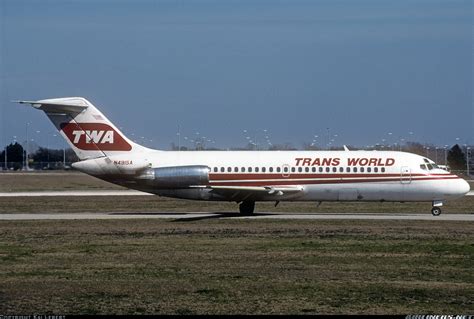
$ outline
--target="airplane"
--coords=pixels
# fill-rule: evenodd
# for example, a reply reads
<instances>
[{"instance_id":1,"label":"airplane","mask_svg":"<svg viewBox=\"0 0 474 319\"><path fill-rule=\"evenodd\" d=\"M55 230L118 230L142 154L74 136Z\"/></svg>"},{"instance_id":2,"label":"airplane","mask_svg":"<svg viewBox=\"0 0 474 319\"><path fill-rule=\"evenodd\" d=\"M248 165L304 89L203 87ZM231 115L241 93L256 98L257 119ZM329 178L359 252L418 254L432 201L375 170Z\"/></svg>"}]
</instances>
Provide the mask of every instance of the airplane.
<instances>
[{"instance_id":1,"label":"airplane","mask_svg":"<svg viewBox=\"0 0 474 319\"><path fill-rule=\"evenodd\" d=\"M441 215L441 207L445 201L462 197L471 189L465 180L438 167L435 162L425 157L410 153L394 151L352 151L346 148L340 151L164 151L147 148L130 140L91 103L83 97L67 97L30 101L12 101L23 104L28 104L46 114L77 155L81 161L72 164L73 168L103 180L132 189L167 197L197 200L237 202L242 215L254 214L255 203L259 201L273 201L277 206L280 201L312 201L320 203L324 201L431 202L433 216Z\"/></svg>"}]
</instances>

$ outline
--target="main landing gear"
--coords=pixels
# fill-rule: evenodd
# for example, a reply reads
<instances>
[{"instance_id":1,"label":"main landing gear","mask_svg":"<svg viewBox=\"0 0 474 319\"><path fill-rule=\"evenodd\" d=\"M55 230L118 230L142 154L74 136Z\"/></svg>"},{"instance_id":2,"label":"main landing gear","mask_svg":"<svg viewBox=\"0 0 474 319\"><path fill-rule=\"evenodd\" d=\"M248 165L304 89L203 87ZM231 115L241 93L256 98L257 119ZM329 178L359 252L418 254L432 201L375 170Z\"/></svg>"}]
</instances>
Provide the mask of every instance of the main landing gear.
<instances>
[{"instance_id":1,"label":"main landing gear","mask_svg":"<svg viewBox=\"0 0 474 319\"><path fill-rule=\"evenodd\" d=\"M255 202L253 201L243 201L239 206L239 210L242 215L252 215L254 211L255 207Z\"/></svg>"},{"instance_id":2,"label":"main landing gear","mask_svg":"<svg viewBox=\"0 0 474 319\"><path fill-rule=\"evenodd\" d=\"M441 207L443 204L443 202L441 201L433 201L432 205L433 205L432 209L431 210L433 216L438 216L440 215L442 211L441 212Z\"/></svg>"}]
</instances>

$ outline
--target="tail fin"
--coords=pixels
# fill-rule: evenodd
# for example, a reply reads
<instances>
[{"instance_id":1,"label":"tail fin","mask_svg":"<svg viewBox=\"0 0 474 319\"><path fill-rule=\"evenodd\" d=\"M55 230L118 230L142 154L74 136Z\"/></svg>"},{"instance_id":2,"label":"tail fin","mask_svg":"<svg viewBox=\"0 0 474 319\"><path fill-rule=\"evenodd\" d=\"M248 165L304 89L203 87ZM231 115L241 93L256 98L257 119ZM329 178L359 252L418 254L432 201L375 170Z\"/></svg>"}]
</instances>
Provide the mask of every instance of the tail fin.
<instances>
[{"instance_id":1,"label":"tail fin","mask_svg":"<svg viewBox=\"0 0 474 319\"><path fill-rule=\"evenodd\" d=\"M80 159L82 160L114 155L123 153L147 150L148 149L135 143L130 140L117 129L94 105L84 98L80 97L62 98L48 99L36 101L14 101L23 104L31 104L35 109L43 110Z\"/></svg>"}]
</instances>

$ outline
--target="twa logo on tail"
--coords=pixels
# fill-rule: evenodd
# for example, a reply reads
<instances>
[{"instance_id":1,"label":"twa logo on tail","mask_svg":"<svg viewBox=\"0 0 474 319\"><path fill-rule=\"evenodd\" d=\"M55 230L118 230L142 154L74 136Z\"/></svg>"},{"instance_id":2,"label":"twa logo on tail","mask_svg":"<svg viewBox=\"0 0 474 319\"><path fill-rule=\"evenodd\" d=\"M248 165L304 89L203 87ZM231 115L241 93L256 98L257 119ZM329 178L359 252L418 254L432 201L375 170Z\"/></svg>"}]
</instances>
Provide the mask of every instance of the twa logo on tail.
<instances>
[{"instance_id":1,"label":"twa logo on tail","mask_svg":"<svg viewBox=\"0 0 474 319\"><path fill-rule=\"evenodd\" d=\"M132 148L130 144L118 133L109 125L101 123L61 123L61 129L65 134L74 146L82 150L97 150L97 149L105 151L130 151Z\"/></svg>"}]
</instances>

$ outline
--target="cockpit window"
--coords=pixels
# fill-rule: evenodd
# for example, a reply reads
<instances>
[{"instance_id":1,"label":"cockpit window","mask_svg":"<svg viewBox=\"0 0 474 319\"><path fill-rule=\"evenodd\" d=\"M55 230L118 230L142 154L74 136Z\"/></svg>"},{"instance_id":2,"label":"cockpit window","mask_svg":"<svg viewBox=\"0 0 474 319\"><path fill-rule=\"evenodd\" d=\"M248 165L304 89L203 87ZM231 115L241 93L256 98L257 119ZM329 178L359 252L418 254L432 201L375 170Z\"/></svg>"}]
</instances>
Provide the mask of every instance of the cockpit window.
<instances>
[{"instance_id":1,"label":"cockpit window","mask_svg":"<svg viewBox=\"0 0 474 319\"><path fill-rule=\"evenodd\" d=\"M420 168L426 170L428 170L439 169L438 165L435 162L425 158L423 158L424 164L420 164Z\"/></svg>"}]
</instances>

